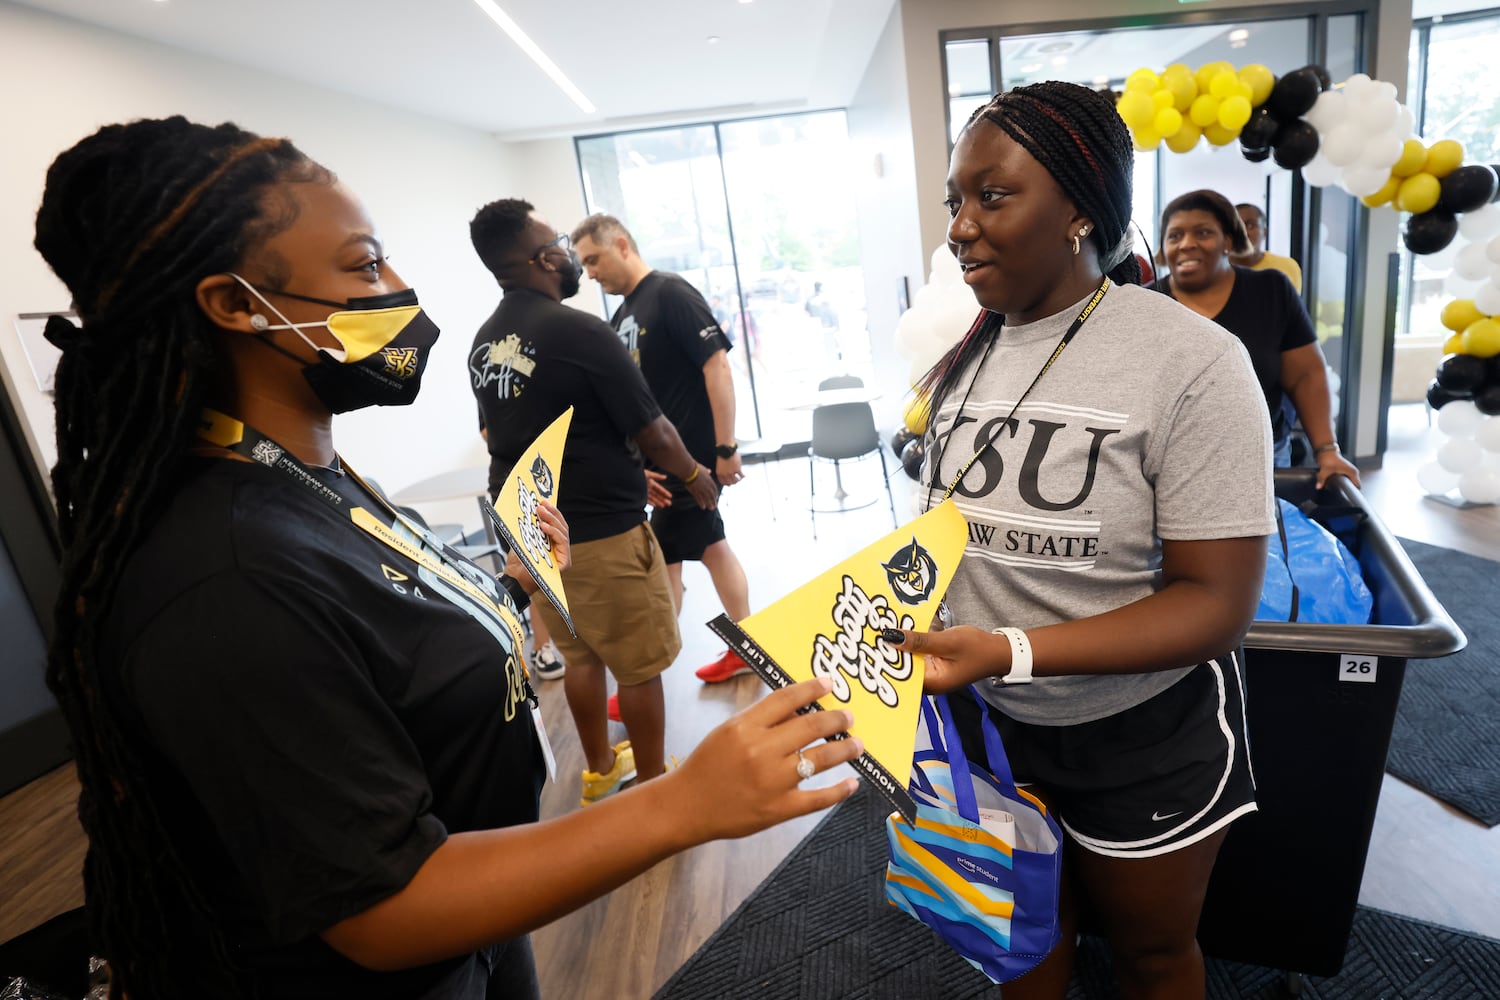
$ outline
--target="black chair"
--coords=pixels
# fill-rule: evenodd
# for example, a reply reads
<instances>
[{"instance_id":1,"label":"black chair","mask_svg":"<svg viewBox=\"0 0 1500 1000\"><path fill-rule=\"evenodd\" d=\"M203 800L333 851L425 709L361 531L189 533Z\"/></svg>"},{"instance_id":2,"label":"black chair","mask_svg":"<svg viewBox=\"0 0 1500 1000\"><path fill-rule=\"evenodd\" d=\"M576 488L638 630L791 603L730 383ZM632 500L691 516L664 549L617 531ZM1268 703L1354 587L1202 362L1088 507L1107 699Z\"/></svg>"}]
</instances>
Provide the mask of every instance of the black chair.
<instances>
[{"instance_id":1,"label":"black chair","mask_svg":"<svg viewBox=\"0 0 1500 1000\"><path fill-rule=\"evenodd\" d=\"M899 527L882 443L874 421L872 408L868 402L841 402L816 407L812 412L812 437L809 450L810 510L812 514L813 536L816 540L815 460L821 459L833 462L835 471L837 511L856 509L869 504L844 505L848 495L843 487L840 462L847 460L863 458L874 452L879 458L882 470L882 483L886 490L894 527ZM863 387L863 381L856 376L846 375L823 380L818 387L820 391Z\"/></svg>"}]
</instances>

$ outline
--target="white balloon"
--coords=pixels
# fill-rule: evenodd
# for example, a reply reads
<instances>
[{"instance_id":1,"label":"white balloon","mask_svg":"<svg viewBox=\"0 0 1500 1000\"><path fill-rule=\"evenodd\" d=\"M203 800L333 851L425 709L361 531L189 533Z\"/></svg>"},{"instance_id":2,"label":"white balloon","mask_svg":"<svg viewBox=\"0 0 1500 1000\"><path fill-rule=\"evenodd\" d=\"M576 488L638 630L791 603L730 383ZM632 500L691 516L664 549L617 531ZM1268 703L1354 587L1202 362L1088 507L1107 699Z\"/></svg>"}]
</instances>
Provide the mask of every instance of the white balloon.
<instances>
[{"instance_id":1,"label":"white balloon","mask_svg":"<svg viewBox=\"0 0 1500 1000\"><path fill-rule=\"evenodd\" d=\"M952 284L962 284L962 271L955 256L945 245L935 251L931 258L930 282L935 285Z\"/></svg>"},{"instance_id":2,"label":"white balloon","mask_svg":"<svg viewBox=\"0 0 1500 1000\"><path fill-rule=\"evenodd\" d=\"M1475 468L1461 475L1458 487L1459 492L1463 499L1473 504L1493 504L1500 500L1500 473L1490 468Z\"/></svg>"},{"instance_id":3,"label":"white balloon","mask_svg":"<svg viewBox=\"0 0 1500 1000\"><path fill-rule=\"evenodd\" d=\"M1485 418L1471 436L1487 453L1500 453L1500 418L1491 416Z\"/></svg>"},{"instance_id":4,"label":"white balloon","mask_svg":"<svg viewBox=\"0 0 1500 1000\"><path fill-rule=\"evenodd\" d=\"M1377 92L1360 103L1355 112L1356 117L1368 132L1375 133L1382 132L1395 124L1399 113L1399 106L1394 97L1388 98Z\"/></svg>"},{"instance_id":5,"label":"white balloon","mask_svg":"<svg viewBox=\"0 0 1500 1000\"><path fill-rule=\"evenodd\" d=\"M1496 264L1500 264L1500 236L1496 236L1487 242L1480 241L1480 245L1484 246L1484 253L1489 261Z\"/></svg>"},{"instance_id":6,"label":"white balloon","mask_svg":"<svg viewBox=\"0 0 1500 1000\"><path fill-rule=\"evenodd\" d=\"M1472 299L1484 285L1485 281L1471 281L1461 278L1455 272L1451 272L1443 281L1442 286L1443 295L1449 298L1461 298Z\"/></svg>"},{"instance_id":7,"label":"white balloon","mask_svg":"<svg viewBox=\"0 0 1500 1000\"><path fill-rule=\"evenodd\" d=\"M1500 234L1500 205L1489 204L1460 216L1459 228L1462 235L1473 242L1485 242Z\"/></svg>"},{"instance_id":8,"label":"white balloon","mask_svg":"<svg viewBox=\"0 0 1500 1000\"><path fill-rule=\"evenodd\" d=\"M1364 99L1372 90L1373 80L1365 73L1354 73L1339 85L1347 99L1356 101Z\"/></svg>"},{"instance_id":9,"label":"white balloon","mask_svg":"<svg viewBox=\"0 0 1500 1000\"><path fill-rule=\"evenodd\" d=\"M1500 315L1500 286L1496 285L1494 281L1490 280L1481 286L1472 297L1480 312L1488 316Z\"/></svg>"},{"instance_id":10,"label":"white balloon","mask_svg":"<svg viewBox=\"0 0 1500 1000\"><path fill-rule=\"evenodd\" d=\"M1332 367L1325 365L1325 372L1330 393L1335 395L1340 391L1341 385L1341 378L1338 373L1334 371Z\"/></svg>"},{"instance_id":11,"label":"white balloon","mask_svg":"<svg viewBox=\"0 0 1500 1000\"><path fill-rule=\"evenodd\" d=\"M1342 167L1354 161L1363 148L1364 136L1356 122L1345 121L1338 124L1330 131L1321 136L1319 153L1334 165Z\"/></svg>"},{"instance_id":12,"label":"white balloon","mask_svg":"<svg viewBox=\"0 0 1500 1000\"><path fill-rule=\"evenodd\" d=\"M1334 90L1326 90L1319 94L1312 108L1301 117L1316 127L1320 134L1326 134L1345 117L1345 99L1342 93Z\"/></svg>"},{"instance_id":13,"label":"white balloon","mask_svg":"<svg viewBox=\"0 0 1500 1000\"><path fill-rule=\"evenodd\" d=\"M1431 461L1418 468L1416 476L1419 486L1428 494L1440 496L1449 492L1457 487L1460 479L1459 475L1448 470L1436 461Z\"/></svg>"},{"instance_id":14,"label":"white balloon","mask_svg":"<svg viewBox=\"0 0 1500 1000\"><path fill-rule=\"evenodd\" d=\"M1302 177L1307 184L1317 187L1324 187L1337 181L1341 175L1341 168L1328 161L1320 151L1306 164L1301 169Z\"/></svg>"},{"instance_id":15,"label":"white balloon","mask_svg":"<svg viewBox=\"0 0 1500 1000\"><path fill-rule=\"evenodd\" d=\"M1396 105L1398 111L1401 106L1398 101L1398 90L1393 82L1376 80L1375 82L1374 93L1378 95L1378 99L1388 101Z\"/></svg>"},{"instance_id":16,"label":"white balloon","mask_svg":"<svg viewBox=\"0 0 1500 1000\"><path fill-rule=\"evenodd\" d=\"M1482 449L1472 439L1465 437L1455 437L1447 441L1437 451L1437 461L1448 471L1461 475L1479 466L1482 458Z\"/></svg>"},{"instance_id":17,"label":"white balloon","mask_svg":"<svg viewBox=\"0 0 1500 1000\"><path fill-rule=\"evenodd\" d=\"M1344 169L1342 182L1344 187L1351 195L1361 198L1373 194L1384 186L1390 175L1389 165L1381 166L1366 166L1357 161Z\"/></svg>"},{"instance_id":18,"label":"white balloon","mask_svg":"<svg viewBox=\"0 0 1500 1000\"><path fill-rule=\"evenodd\" d=\"M1445 434L1455 439L1467 438L1472 435L1482 421L1484 417L1470 400L1456 400L1445 405L1438 412L1438 427Z\"/></svg>"},{"instance_id":19,"label":"white balloon","mask_svg":"<svg viewBox=\"0 0 1500 1000\"><path fill-rule=\"evenodd\" d=\"M1488 278L1495 265L1488 255L1486 244L1472 243L1458 251L1454 264L1454 271L1465 279L1476 281ZM1500 243L1500 239L1493 242Z\"/></svg>"},{"instance_id":20,"label":"white balloon","mask_svg":"<svg viewBox=\"0 0 1500 1000\"><path fill-rule=\"evenodd\" d=\"M1389 170L1400 158L1403 148L1403 137L1398 137L1389 132L1380 132L1367 137L1363 148L1356 159L1357 164L1371 168L1379 168L1389 178Z\"/></svg>"},{"instance_id":21,"label":"white balloon","mask_svg":"<svg viewBox=\"0 0 1500 1000\"><path fill-rule=\"evenodd\" d=\"M1395 130L1400 132L1407 136L1413 135L1415 128L1415 116L1411 109L1403 104L1399 110Z\"/></svg>"}]
</instances>

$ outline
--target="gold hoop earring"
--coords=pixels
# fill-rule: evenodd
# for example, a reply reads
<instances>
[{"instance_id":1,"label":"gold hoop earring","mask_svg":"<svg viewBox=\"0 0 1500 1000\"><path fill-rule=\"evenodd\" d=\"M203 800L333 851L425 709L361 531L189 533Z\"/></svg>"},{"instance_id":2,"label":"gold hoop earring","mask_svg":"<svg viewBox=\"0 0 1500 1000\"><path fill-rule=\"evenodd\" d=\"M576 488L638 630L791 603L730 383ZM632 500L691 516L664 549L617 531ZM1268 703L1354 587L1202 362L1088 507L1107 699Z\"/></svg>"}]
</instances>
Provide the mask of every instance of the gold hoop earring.
<instances>
[{"instance_id":1,"label":"gold hoop earring","mask_svg":"<svg viewBox=\"0 0 1500 1000\"><path fill-rule=\"evenodd\" d=\"M1076 234L1072 237L1073 251L1073 255L1078 256L1080 252L1080 237Z\"/></svg>"},{"instance_id":2,"label":"gold hoop earring","mask_svg":"<svg viewBox=\"0 0 1500 1000\"><path fill-rule=\"evenodd\" d=\"M1076 234L1072 237L1073 249L1073 256L1079 256L1081 248L1081 238L1086 237L1089 232L1089 227L1085 226L1080 228Z\"/></svg>"}]
</instances>

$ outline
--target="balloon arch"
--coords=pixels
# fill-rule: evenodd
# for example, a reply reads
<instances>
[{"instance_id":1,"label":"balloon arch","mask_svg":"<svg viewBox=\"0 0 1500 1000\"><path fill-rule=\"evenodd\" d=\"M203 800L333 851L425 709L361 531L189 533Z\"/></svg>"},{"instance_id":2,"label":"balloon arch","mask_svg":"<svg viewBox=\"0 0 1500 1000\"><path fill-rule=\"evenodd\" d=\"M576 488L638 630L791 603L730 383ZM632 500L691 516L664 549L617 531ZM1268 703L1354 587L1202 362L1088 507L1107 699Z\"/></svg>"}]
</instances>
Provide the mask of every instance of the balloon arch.
<instances>
[{"instance_id":1,"label":"balloon arch","mask_svg":"<svg viewBox=\"0 0 1500 1000\"><path fill-rule=\"evenodd\" d=\"M1134 70L1128 77L1115 106L1139 150L1187 153L1203 141L1217 147L1237 142L1245 159L1300 171L1304 182L1317 187L1336 185L1372 208L1386 206L1408 215L1402 234L1404 244L1413 254L1430 254L1456 246L1455 264L1444 290L1455 297L1442 308L1441 322L1451 332L1426 397L1448 439L1418 472L1419 485L1431 495L1459 494L1467 503L1500 503L1500 204L1500 167L1465 163L1462 144L1446 138L1427 144L1414 135L1415 115L1398 101L1395 85L1358 73L1334 85L1323 67L1310 65L1278 77L1260 63L1238 68L1222 60L1193 69L1183 64ZM945 248L932 256L932 281L921 289L897 328L897 347L912 363L913 381L951 344L954 320L967 330L956 291L964 288ZM925 421L925 407L909 408L906 439Z\"/></svg>"}]
</instances>

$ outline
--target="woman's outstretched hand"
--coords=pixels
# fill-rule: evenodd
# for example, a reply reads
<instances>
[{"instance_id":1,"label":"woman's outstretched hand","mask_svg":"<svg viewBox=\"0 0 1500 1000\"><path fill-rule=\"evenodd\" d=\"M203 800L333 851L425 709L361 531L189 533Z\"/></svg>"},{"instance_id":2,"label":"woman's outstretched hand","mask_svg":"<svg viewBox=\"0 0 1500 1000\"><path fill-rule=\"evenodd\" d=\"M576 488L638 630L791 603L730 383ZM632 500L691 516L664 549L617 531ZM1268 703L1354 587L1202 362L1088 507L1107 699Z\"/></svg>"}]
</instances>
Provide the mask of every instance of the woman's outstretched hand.
<instances>
[{"instance_id":1,"label":"woman's outstretched hand","mask_svg":"<svg viewBox=\"0 0 1500 1000\"><path fill-rule=\"evenodd\" d=\"M813 775L854 759L864 750L858 737L810 745L848 730L853 722L852 714L844 710L796 712L831 691L831 681L819 678L778 690L714 728L680 766L660 780L688 789L681 795L689 814L683 820L693 825L693 842L746 836L786 820L831 806L851 796L859 781L852 776L830 786L803 788L799 765L802 759L810 762Z\"/></svg>"},{"instance_id":2,"label":"woman's outstretched hand","mask_svg":"<svg viewBox=\"0 0 1500 1000\"><path fill-rule=\"evenodd\" d=\"M929 694L938 694L964 687L984 678L1003 673L1009 663L1009 644L1005 639L972 626L956 626L932 632L906 631L902 641L893 643L898 649L925 656L924 691ZM891 630L888 640L899 630Z\"/></svg>"}]
</instances>

